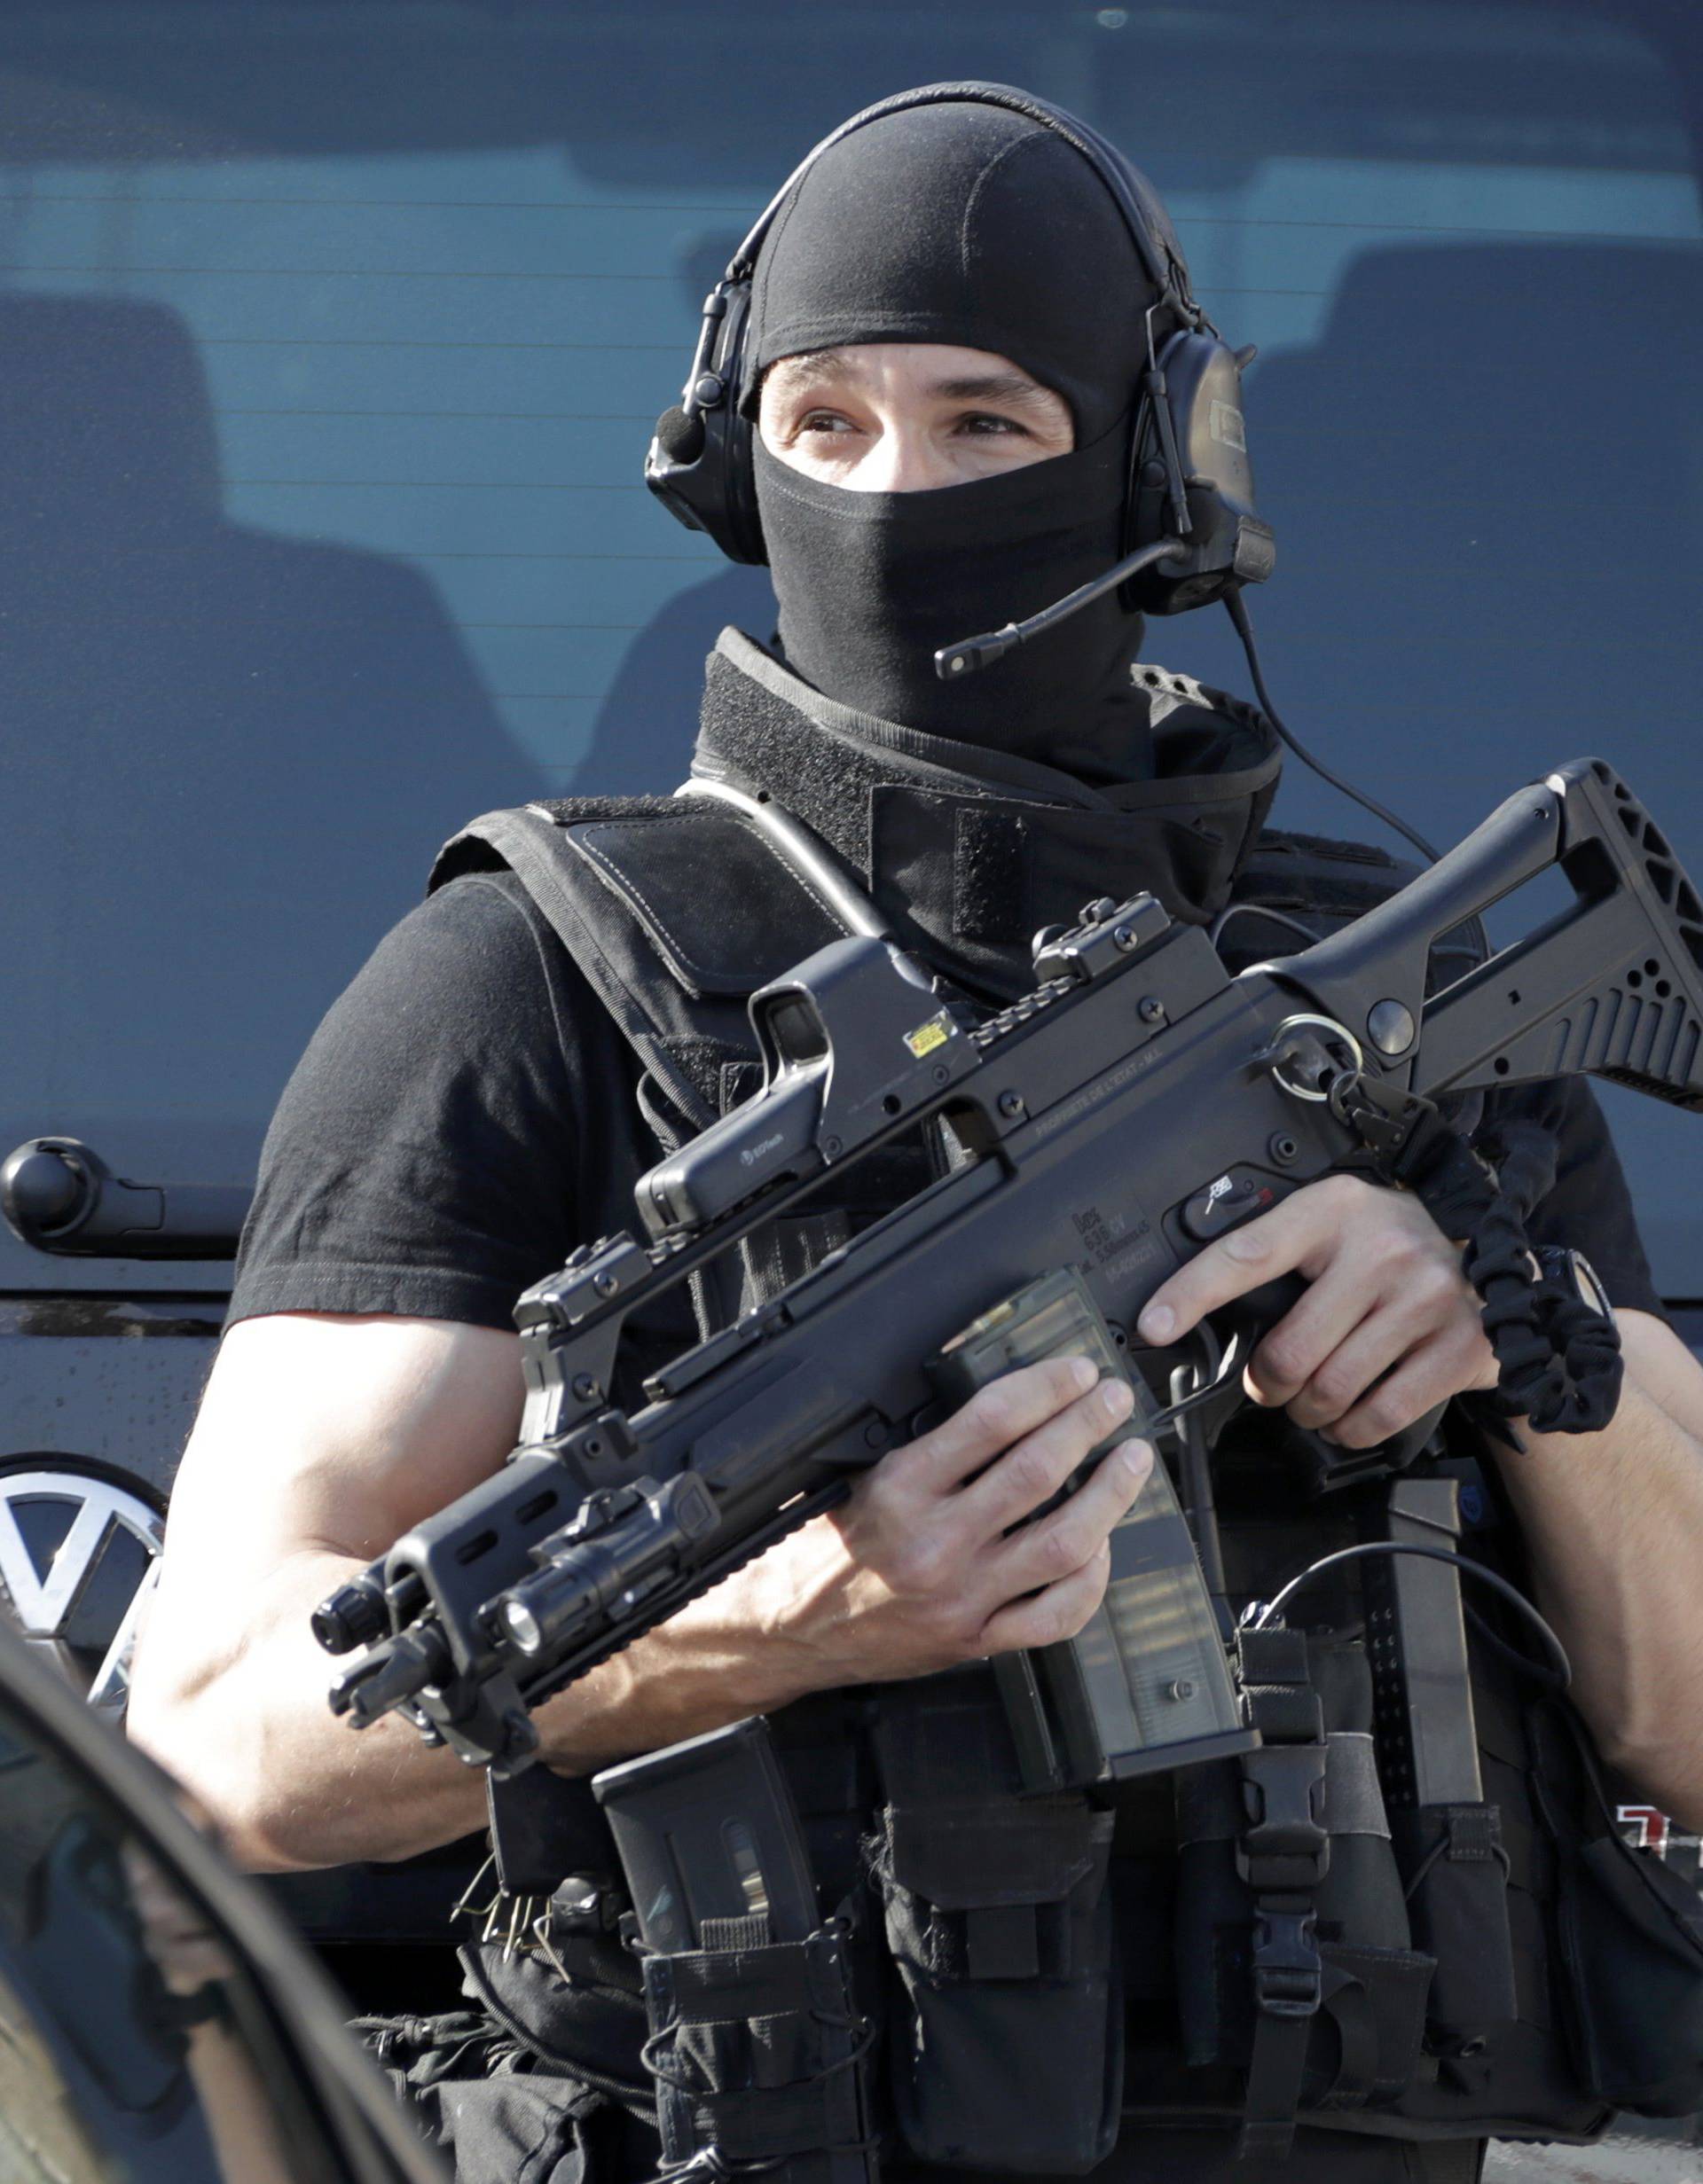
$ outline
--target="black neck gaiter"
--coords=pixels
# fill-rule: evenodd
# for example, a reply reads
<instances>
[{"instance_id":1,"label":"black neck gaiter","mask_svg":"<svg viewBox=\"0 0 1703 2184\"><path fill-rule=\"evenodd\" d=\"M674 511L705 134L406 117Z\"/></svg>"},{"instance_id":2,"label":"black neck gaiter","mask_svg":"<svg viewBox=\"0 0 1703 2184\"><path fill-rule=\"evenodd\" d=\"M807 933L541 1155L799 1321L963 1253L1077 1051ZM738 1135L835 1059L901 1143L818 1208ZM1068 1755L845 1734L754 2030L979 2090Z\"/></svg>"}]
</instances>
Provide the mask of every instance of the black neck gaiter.
<instances>
[{"instance_id":1,"label":"black neck gaiter","mask_svg":"<svg viewBox=\"0 0 1703 2184\"><path fill-rule=\"evenodd\" d=\"M928 492L864 493L809 479L757 445L757 491L780 610L780 644L794 672L838 702L930 734L1038 758L1089 780L1140 779L1150 770L1142 707L1128 677L1142 625L1109 596L979 675L947 684L934 670L936 648L1028 615L1106 569L1118 557L1126 481L1126 428L1121 419L1094 445L1003 474Z\"/></svg>"},{"instance_id":2,"label":"black neck gaiter","mask_svg":"<svg viewBox=\"0 0 1703 2184\"><path fill-rule=\"evenodd\" d=\"M933 735L853 709L814 690L740 631L725 630L710 658L693 772L770 795L822 837L857 874L904 941L973 993L1008 1000L1032 985L1031 936L1042 925L1073 921L1087 901L1151 890L1175 919L1205 924L1226 904L1238 867L1256 840L1277 785L1282 749L1267 722L1251 708L1150 669L1130 685L1137 719L1153 755L1150 779L1102 787L1031 757Z\"/></svg>"}]
</instances>

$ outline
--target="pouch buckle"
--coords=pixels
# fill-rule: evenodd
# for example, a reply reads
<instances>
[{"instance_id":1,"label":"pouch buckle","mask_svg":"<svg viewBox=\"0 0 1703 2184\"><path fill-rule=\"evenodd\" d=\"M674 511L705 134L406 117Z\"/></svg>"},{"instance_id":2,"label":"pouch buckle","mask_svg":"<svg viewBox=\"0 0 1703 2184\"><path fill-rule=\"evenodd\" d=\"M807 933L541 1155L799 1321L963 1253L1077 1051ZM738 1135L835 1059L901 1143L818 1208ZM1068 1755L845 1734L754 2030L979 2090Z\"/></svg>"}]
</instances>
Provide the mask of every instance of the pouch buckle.
<instances>
[{"instance_id":1,"label":"pouch buckle","mask_svg":"<svg viewBox=\"0 0 1703 2184\"><path fill-rule=\"evenodd\" d=\"M1261 1906L1254 1922L1253 1981L1257 2006L1263 2015L1297 2019L1313 2016L1322 2004L1322 1962L1315 1941L1315 1918L1312 1908L1289 1909Z\"/></svg>"},{"instance_id":2,"label":"pouch buckle","mask_svg":"<svg viewBox=\"0 0 1703 2184\"><path fill-rule=\"evenodd\" d=\"M1323 1823L1326 1745L1320 1743L1270 1743L1241 1756L1240 1764L1248 1821L1236 1843L1236 1859L1239 1877L1257 1892L1315 1890L1330 1868L1330 1836Z\"/></svg>"}]
</instances>

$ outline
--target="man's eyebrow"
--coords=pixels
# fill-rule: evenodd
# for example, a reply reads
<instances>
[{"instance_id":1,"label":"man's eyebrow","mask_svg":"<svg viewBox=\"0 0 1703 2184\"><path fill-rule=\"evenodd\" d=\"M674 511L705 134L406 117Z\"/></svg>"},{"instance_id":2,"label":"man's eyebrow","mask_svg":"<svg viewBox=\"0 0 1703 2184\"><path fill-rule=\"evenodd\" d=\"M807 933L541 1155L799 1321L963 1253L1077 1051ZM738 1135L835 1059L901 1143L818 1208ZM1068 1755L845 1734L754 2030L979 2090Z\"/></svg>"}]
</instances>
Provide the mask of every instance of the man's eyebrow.
<instances>
[{"instance_id":1,"label":"man's eyebrow","mask_svg":"<svg viewBox=\"0 0 1703 2184\"><path fill-rule=\"evenodd\" d=\"M830 348L810 352L802 352L777 360L765 376L789 389L813 385L822 380L842 376L844 365L836 361L836 352Z\"/></svg>"},{"instance_id":2,"label":"man's eyebrow","mask_svg":"<svg viewBox=\"0 0 1703 2184\"><path fill-rule=\"evenodd\" d=\"M954 377L931 382L927 391L944 399L970 401L1001 401L1034 408L1049 407L1061 398L1022 372L1011 372Z\"/></svg>"},{"instance_id":3,"label":"man's eyebrow","mask_svg":"<svg viewBox=\"0 0 1703 2184\"><path fill-rule=\"evenodd\" d=\"M938 398L954 401L1000 401L1035 410L1049 408L1061 398L1022 372L1011 371L954 376L930 382L925 391ZM780 388L791 395L844 377L846 367L835 348L802 352L776 361L769 375Z\"/></svg>"}]
</instances>

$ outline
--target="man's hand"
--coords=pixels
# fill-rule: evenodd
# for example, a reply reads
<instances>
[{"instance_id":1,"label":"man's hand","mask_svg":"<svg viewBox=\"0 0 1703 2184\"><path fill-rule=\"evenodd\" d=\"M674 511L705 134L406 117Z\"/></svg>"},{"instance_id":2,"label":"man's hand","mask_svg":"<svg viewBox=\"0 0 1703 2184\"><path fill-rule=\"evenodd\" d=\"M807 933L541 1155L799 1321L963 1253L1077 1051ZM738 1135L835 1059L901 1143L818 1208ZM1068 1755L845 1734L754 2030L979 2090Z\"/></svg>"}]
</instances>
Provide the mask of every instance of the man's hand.
<instances>
[{"instance_id":1,"label":"man's hand","mask_svg":"<svg viewBox=\"0 0 1703 2184\"><path fill-rule=\"evenodd\" d=\"M1046 1645L1079 1632L1103 1597L1110 1569L1108 1538L1150 1472L1154 1452L1145 1441L1124 1442L1058 1509L1026 1523L1134 1407L1130 1389L1120 1381L1097 1381L1084 1359L1056 1359L1001 1376L930 1432L888 1455L859 1483L849 1501L749 1564L741 1600L718 1587L703 1607L724 1621L732 1613L768 1633L772 1663L793 1693L915 1676L1007 1650ZM689 1608L673 1627L689 1628Z\"/></svg>"},{"instance_id":2,"label":"man's hand","mask_svg":"<svg viewBox=\"0 0 1703 2184\"><path fill-rule=\"evenodd\" d=\"M1461 1272L1458 1254L1413 1195L1342 1174L1307 1186L1270 1211L1210 1244L1155 1293L1138 1321L1142 1339L1155 1344L1174 1342L1213 1311L1285 1273L1299 1273L1309 1285L1304 1296L1257 1346L1244 1376L1248 1394L1261 1405L1284 1407L1294 1422L1347 1448L1369 1448L1393 1436L1450 1396L1495 1386L1498 1367L1481 1323L1479 1301Z\"/></svg>"}]
</instances>

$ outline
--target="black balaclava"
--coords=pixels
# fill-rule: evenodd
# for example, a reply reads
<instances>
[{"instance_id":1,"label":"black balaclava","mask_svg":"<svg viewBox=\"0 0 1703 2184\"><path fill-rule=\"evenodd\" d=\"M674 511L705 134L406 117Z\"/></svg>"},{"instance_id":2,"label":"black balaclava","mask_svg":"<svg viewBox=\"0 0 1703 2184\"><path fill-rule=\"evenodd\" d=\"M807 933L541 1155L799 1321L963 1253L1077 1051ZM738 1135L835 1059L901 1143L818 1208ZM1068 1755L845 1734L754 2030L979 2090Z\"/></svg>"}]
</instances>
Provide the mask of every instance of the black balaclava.
<instances>
[{"instance_id":1,"label":"black balaclava","mask_svg":"<svg viewBox=\"0 0 1703 2184\"><path fill-rule=\"evenodd\" d=\"M757 497L780 609L780 642L794 671L837 702L934 735L1047 760L1090 779L1127 779L1145 773L1144 714L1128 677L1142 625L1110 596L978 676L947 685L933 670L936 647L1031 614L1108 568L1119 557L1132 403L1146 348L1145 314L1157 299L1121 212L1096 168L1055 130L1010 109L968 101L903 109L852 133L812 164L778 216L757 259L749 341L753 389L768 364L808 350L873 341L936 341L1006 356L1070 403L1077 443L1071 454L959 486L898 494L866 494L809 479L755 445Z\"/></svg>"}]
</instances>

